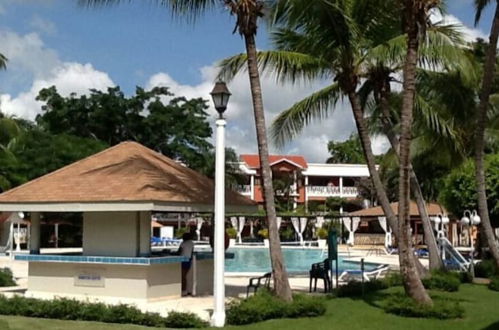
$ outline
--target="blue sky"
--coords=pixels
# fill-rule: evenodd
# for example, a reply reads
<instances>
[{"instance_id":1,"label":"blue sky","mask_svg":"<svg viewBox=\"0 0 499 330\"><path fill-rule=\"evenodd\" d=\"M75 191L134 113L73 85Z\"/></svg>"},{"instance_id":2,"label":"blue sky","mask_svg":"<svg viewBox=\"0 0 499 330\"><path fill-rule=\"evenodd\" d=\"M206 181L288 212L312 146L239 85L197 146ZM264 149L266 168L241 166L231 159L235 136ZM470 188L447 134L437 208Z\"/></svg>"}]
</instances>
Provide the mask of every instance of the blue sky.
<instances>
[{"instance_id":1,"label":"blue sky","mask_svg":"<svg viewBox=\"0 0 499 330\"><path fill-rule=\"evenodd\" d=\"M209 13L197 21L195 25L172 19L167 11L152 4L154 1L136 1L119 6L99 9L78 8L75 0L0 0L0 51L9 57L8 70L0 73L0 95L4 111L31 118L39 111L39 104L34 101L37 89L54 84L65 94L71 91L83 93L91 87L102 89L110 85L119 85L128 93L132 93L136 85L151 87L157 83L170 86L174 92L188 96L207 96L214 77L214 63L220 59L244 51L243 40L236 34L231 34L235 20L221 9ZM283 152L302 153L314 161L323 161L327 153L326 144L329 139L341 140L347 138L354 128L348 109L340 109L326 123L311 128L299 139L287 147ZM256 151L253 132L250 102L246 78L242 76L230 85L234 95L231 121L229 128L229 142L239 153ZM277 113L322 85L279 86L268 77L264 83L264 94L269 122ZM471 0L449 0L448 13L465 24L473 36L488 34L491 18L490 9L486 12L477 30L473 29L474 12ZM261 27L258 36L258 48L264 49L269 47L265 28Z\"/></svg>"}]
</instances>

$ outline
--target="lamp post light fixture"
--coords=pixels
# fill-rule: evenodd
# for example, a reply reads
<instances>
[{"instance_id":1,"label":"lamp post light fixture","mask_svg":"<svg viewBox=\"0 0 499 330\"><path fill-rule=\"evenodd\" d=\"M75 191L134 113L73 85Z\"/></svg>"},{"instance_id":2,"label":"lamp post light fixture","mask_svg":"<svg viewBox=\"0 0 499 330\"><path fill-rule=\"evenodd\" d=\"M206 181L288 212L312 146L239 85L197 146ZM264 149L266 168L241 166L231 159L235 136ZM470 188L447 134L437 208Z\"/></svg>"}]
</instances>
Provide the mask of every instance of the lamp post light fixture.
<instances>
[{"instance_id":1,"label":"lamp post light fixture","mask_svg":"<svg viewBox=\"0 0 499 330\"><path fill-rule=\"evenodd\" d=\"M481 219L476 210L471 211L466 209L463 213L463 217L461 218L460 222L463 227L467 227L469 231L469 237L471 249L470 258L470 273L473 278L474 276L474 254L475 250L474 245L472 234L472 227L477 226L481 223Z\"/></svg>"},{"instance_id":2,"label":"lamp post light fixture","mask_svg":"<svg viewBox=\"0 0 499 330\"><path fill-rule=\"evenodd\" d=\"M219 81L215 85L211 93L215 108L219 114L219 118L216 121L216 145L215 149L216 153L215 170L214 223L214 284L213 288L214 300L214 309L211 320L211 325L215 327L223 327L225 323L225 294L224 273L225 251L225 130L226 122L223 115L226 109L231 94L224 82Z\"/></svg>"}]
</instances>

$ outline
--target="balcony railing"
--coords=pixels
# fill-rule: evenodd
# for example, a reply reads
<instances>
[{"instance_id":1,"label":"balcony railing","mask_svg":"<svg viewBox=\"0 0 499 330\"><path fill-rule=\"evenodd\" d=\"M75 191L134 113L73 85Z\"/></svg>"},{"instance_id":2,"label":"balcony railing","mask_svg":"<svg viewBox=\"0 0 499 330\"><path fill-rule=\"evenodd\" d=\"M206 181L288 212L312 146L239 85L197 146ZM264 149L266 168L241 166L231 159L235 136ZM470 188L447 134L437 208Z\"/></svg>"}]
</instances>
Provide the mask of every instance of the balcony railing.
<instances>
[{"instance_id":1,"label":"balcony railing","mask_svg":"<svg viewBox=\"0 0 499 330\"><path fill-rule=\"evenodd\" d=\"M341 193L340 187L336 186L307 186L307 195L313 197L341 197L339 196L348 197L355 197L358 193L358 189L355 187L343 187L343 193Z\"/></svg>"},{"instance_id":2,"label":"balcony railing","mask_svg":"<svg viewBox=\"0 0 499 330\"><path fill-rule=\"evenodd\" d=\"M251 186L249 185L239 185L237 188L237 190L240 194L247 195L251 194Z\"/></svg>"}]
</instances>

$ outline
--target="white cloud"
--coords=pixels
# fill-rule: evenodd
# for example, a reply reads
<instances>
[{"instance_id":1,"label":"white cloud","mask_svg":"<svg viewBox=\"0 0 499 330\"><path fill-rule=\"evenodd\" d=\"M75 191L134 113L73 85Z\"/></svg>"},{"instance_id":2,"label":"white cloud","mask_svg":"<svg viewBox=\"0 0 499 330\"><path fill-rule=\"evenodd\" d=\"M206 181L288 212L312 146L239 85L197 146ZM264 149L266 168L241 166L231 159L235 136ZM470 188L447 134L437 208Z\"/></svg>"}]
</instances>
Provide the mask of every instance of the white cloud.
<instances>
[{"instance_id":1,"label":"white cloud","mask_svg":"<svg viewBox=\"0 0 499 330\"><path fill-rule=\"evenodd\" d=\"M41 103L34 100L41 89L55 85L61 94L66 96L73 92L80 94L87 93L92 88L101 90L114 85L108 74L97 70L90 64L84 64L68 62L62 62L55 51L46 47L37 33L22 35L9 31L0 31L0 44L2 48L2 52L9 60L6 74L10 81L15 81L17 77L21 80L31 79L30 88L16 95L6 94L0 95L0 107L3 112L30 119L34 119L41 109Z\"/></svg>"},{"instance_id":2,"label":"white cloud","mask_svg":"<svg viewBox=\"0 0 499 330\"><path fill-rule=\"evenodd\" d=\"M8 94L0 95L0 104L3 112L30 119L34 119L41 109L42 103L35 100L36 97L41 89L55 85L61 95L67 96L71 93L82 94L88 93L90 89L105 90L107 87L115 85L106 73L95 70L91 64L68 63L64 63L60 66L56 67L46 79L38 79L34 81L29 91L20 93L15 98Z\"/></svg>"},{"instance_id":3,"label":"white cloud","mask_svg":"<svg viewBox=\"0 0 499 330\"><path fill-rule=\"evenodd\" d=\"M55 24L51 21L47 20L43 18L38 15L34 15L31 20L30 19L29 25L38 32L44 33L50 35L51 35L55 34L57 30Z\"/></svg>"},{"instance_id":4,"label":"white cloud","mask_svg":"<svg viewBox=\"0 0 499 330\"><path fill-rule=\"evenodd\" d=\"M450 14L445 14L443 17L439 12L435 11L432 16L432 22L442 22L443 24L456 25L458 31L462 33L466 41L473 42L478 38L487 39L487 34L479 29L467 26L461 20L455 16Z\"/></svg>"},{"instance_id":5,"label":"white cloud","mask_svg":"<svg viewBox=\"0 0 499 330\"><path fill-rule=\"evenodd\" d=\"M324 162L328 156L327 145L328 140L344 140L355 131L355 127L349 105L341 103L334 111L329 118L310 125L292 142L282 150L277 150L271 146L271 152L299 154L306 156L310 162ZM242 73L227 85L232 94L226 114L227 120L227 146L235 149L238 154L257 153L255 128L249 83L247 74ZM310 84L302 82L297 85L275 83L275 79L270 76L262 76L262 86L267 126L269 126L278 114L300 100L327 84L325 81ZM201 83L195 86L179 84L166 73L159 73L151 77L146 84L147 89L157 86L168 86L174 94L189 97L200 97L210 100L210 106L209 113L215 118L216 112L212 106L209 93L213 87L217 69L213 66L201 68Z\"/></svg>"},{"instance_id":6,"label":"white cloud","mask_svg":"<svg viewBox=\"0 0 499 330\"><path fill-rule=\"evenodd\" d=\"M45 77L57 66L61 64L59 57L55 51L46 47L40 37L37 33L32 33L21 35L11 31L5 30L0 31L0 39L1 51L9 60L8 64L9 72L15 73L30 74L37 78Z\"/></svg>"}]
</instances>

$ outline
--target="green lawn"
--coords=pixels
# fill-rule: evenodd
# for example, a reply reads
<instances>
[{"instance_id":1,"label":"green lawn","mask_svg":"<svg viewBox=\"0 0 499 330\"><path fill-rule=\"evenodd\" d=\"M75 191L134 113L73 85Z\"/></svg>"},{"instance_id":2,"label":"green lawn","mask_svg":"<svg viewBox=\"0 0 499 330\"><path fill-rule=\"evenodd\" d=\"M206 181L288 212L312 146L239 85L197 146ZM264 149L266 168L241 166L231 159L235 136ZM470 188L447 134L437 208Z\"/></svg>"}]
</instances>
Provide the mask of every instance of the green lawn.
<instances>
[{"instance_id":1,"label":"green lawn","mask_svg":"<svg viewBox=\"0 0 499 330\"><path fill-rule=\"evenodd\" d=\"M419 330L423 329L454 330L499 330L499 292L488 290L485 286L475 285L462 285L458 293L447 294L434 292L434 294L451 297L462 301L462 305L466 310L465 319L446 321L409 318L404 318L386 314L376 306L377 295L367 301L359 299L332 299L327 302L328 310L325 316L319 318L274 320L243 327L227 327L234 329L238 328L245 329L267 329L271 330L284 329L319 329L358 330L362 329L385 330ZM110 329L136 330L149 328L136 326L114 325L90 322L83 322L48 320L19 317L0 316L0 329L6 329L55 330L59 329L69 330Z\"/></svg>"}]
</instances>

